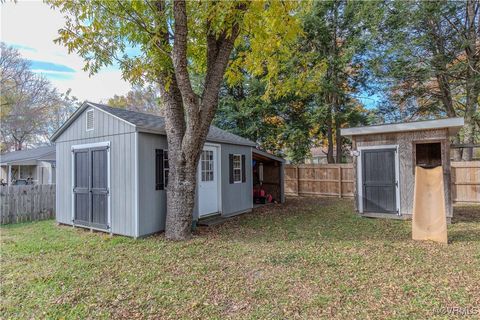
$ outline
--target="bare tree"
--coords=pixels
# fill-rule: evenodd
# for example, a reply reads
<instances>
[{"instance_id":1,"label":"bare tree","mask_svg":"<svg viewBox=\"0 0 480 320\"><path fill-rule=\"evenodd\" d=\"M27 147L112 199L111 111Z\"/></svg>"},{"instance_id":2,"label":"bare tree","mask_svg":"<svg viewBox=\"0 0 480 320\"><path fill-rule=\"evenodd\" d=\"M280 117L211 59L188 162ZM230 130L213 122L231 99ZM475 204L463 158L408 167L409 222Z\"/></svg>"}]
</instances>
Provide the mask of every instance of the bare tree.
<instances>
[{"instance_id":1,"label":"bare tree","mask_svg":"<svg viewBox=\"0 0 480 320\"><path fill-rule=\"evenodd\" d=\"M161 100L160 95L158 88L154 85L140 86L142 85L134 85L132 89L125 95L115 95L108 100L108 105L115 107L124 108L128 110L153 114L163 116L163 107L160 101Z\"/></svg>"},{"instance_id":2,"label":"bare tree","mask_svg":"<svg viewBox=\"0 0 480 320\"><path fill-rule=\"evenodd\" d=\"M11 149L18 150L22 150L28 144L36 143L42 135L45 136L48 131L48 124L51 118L51 107L57 103L59 97L55 89L51 86L50 82L43 77L32 72L28 61L22 58L16 49L9 47L2 43L1 45L2 55L0 62L1 88L0 87L1 101L1 125L0 130L2 142L2 149L7 150Z\"/></svg>"}]
</instances>

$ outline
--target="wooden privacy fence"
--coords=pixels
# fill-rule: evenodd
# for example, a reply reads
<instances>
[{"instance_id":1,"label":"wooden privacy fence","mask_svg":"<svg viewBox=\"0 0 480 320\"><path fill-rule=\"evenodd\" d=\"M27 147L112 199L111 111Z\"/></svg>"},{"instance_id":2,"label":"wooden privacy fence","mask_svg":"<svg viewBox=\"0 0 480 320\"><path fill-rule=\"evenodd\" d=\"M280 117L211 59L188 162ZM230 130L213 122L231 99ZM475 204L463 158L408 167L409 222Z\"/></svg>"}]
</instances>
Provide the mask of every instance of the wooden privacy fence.
<instances>
[{"instance_id":1,"label":"wooden privacy fence","mask_svg":"<svg viewBox=\"0 0 480 320\"><path fill-rule=\"evenodd\" d=\"M354 183L355 175L353 169L353 164L313 164L309 165L285 165L285 195L316 195L321 196L354 197ZM480 203L480 161L472 161L468 162L451 162L452 199L454 203Z\"/></svg>"},{"instance_id":2,"label":"wooden privacy fence","mask_svg":"<svg viewBox=\"0 0 480 320\"><path fill-rule=\"evenodd\" d=\"M467 162L452 162L451 165L452 169L451 173L452 187L452 198L453 202L464 203L462 202L473 203L480 203L480 161L469 161Z\"/></svg>"},{"instance_id":3,"label":"wooden privacy fence","mask_svg":"<svg viewBox=\"0 0 480 320\"><path fill-rule=\"evenodd\" d=\"M5 224L54 218L55 214L55 185L25 185L23 186L0 186L0 223Z\"/></svg>"},{"instance_id":4,"label":"wooden privacy fence","mask_svg":"<svg viewBox=\"0 0 480 320\"><path fill-rule=\"evenodd\" d=\"M312 195L325 196L348 197L353 197L354 179L353 164L329 164L327 165L315 164L309 165L285 165L285 193L288 195Z\"/></svg>"}]
</instances>

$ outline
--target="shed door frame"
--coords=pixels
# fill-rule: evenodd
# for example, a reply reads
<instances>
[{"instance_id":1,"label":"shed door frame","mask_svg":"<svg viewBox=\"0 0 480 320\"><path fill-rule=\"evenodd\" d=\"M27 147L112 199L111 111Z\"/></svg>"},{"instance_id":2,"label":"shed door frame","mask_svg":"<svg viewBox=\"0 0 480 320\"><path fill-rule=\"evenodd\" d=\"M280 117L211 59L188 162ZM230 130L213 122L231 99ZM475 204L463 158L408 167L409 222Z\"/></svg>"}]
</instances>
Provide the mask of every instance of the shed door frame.
<instances>
[{"instance_id":1,"label":"shed door frame","mask_svg":"<svg viewBox=\"0 0 480 320\"><path fill-rule=\"evenodd\" d=\"M223 206L222 199L222 149L220 144L205 142L204 147L212 147L216 148L216 152L217 154L216 159L216 163L217 187L218 213L222 213ZM200 215L200 208L199 203L200 199L198 195L199 195L199 189L201 181L201 177L200 158L197 167L197 188L196 205L198 213L198 218L208 217L210 214ZM202 149L203 152L203 147ZM217 213L212 213L215 214Z\"/></svg>"},{"instance_id":2,"label":"shed door frame","mask_svg":"<svg viewBox=\"0 0 480 320\"><path fill-rule=\"evenodd\" d=\"M110 145L110 141L103 141L105 142L91 143L87 144L75 145L71 146L71 191L72 195L71 202L71 217L72 223L75 227L74 219L75 221L75 195L73 191L74 187L75 179L75 155L74 151L84 149L107 147L107 187L109 191L107 194L107 215L108 231L112 232L111 205L111 170ZM99 229L94 227L90 227L90 229L94 230L107 231L104 229Z\"/></svg>"},{"instance_id":3,"label":"shed door frame","mask_svg":"<svg viewBox=\"0 0 480 320\"><path fill-rule=\"evenodd\" d=\"M396 187L396 203L397 215L399 216L401 215L400 196L400 188L401 180L400 182L399 163L399 145L375 145L373 146L363 146L356 148L359 152L357 159L357 166L356 170L357 172L357 189L358 197L357 201L358 205L359 213L364 213L363 206L363 178L362 174L363 170L362 161L362 151L365 150L395 149L395 177L397 182Z\"/></svg>"}]
</instances>

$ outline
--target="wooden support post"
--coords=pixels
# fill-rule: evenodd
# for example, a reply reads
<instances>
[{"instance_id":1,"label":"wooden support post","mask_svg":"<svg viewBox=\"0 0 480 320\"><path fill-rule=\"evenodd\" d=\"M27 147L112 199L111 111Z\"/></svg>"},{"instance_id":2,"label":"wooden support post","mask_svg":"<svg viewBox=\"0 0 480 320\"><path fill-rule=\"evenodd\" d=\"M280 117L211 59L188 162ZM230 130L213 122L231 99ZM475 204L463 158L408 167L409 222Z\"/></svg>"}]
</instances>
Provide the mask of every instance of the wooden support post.
<instances>
[{"instance_id":1,"label":"wooden support post","mask_svg":"<svg viewBox=\"0 0 480 320\"><path fill-rule=\"evenodd\" d=\"M12 170L11 165L8 165L8 174L7 185L9 186L11 185L12 175Z\"/></svg>"}]
</instances>

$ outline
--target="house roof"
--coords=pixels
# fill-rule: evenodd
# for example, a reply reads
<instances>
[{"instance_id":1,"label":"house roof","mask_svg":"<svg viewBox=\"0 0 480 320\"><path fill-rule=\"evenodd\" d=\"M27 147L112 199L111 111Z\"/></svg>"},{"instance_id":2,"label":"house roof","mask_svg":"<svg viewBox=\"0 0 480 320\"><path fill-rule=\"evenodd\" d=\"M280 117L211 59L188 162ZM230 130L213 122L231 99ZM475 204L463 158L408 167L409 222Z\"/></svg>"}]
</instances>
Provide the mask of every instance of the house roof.
<instances>
[{"instance_id":1,"label":"house roof","mask_svg":"<svg viewBox=\"0 0 480 320\"><path fill-rule=\"evenodd\" d=\"M51 140L55 141L66 128L88 107L93 107L112 115L134 126L138 131L143 132L158 133L156 134L166 135L165 126L165 118L155 115L118 108L114 108L107 105L89 102L85 102L70 118L59 130L52 135ZM257 146L254 142L234 134L228 132L214 126L210 126L209 132L207 136L207 141L250 146Z\"/></svg>"},{"instance_id":2,"label":"house roof","mask_svg":"<svg viewBox=\"0 0 480 320\"><path fill-rule=\"evenodd\" d=\"M341 136L350 136L363 135L376 134L389 133L402 132L426 130L441 129L449 129L450 134L455 134L464 124L464 118L446 118L448 119L429 120L412 122L388 124L377 125L361 127L349 128L341 129Z\"/></svg>"},{"instance_id":3,"label":"house roof","mask_svg":"<svg viewBox=\"0 0 480 320\"><path fill-rule=\"evenodd\" d=\"M39 147L34 149L30 149L5 153L0 155L0 164L3 165L14 164L32 160L55 159L55 146L47 146L43 147Z\"/></svg>"}]
</instances>

